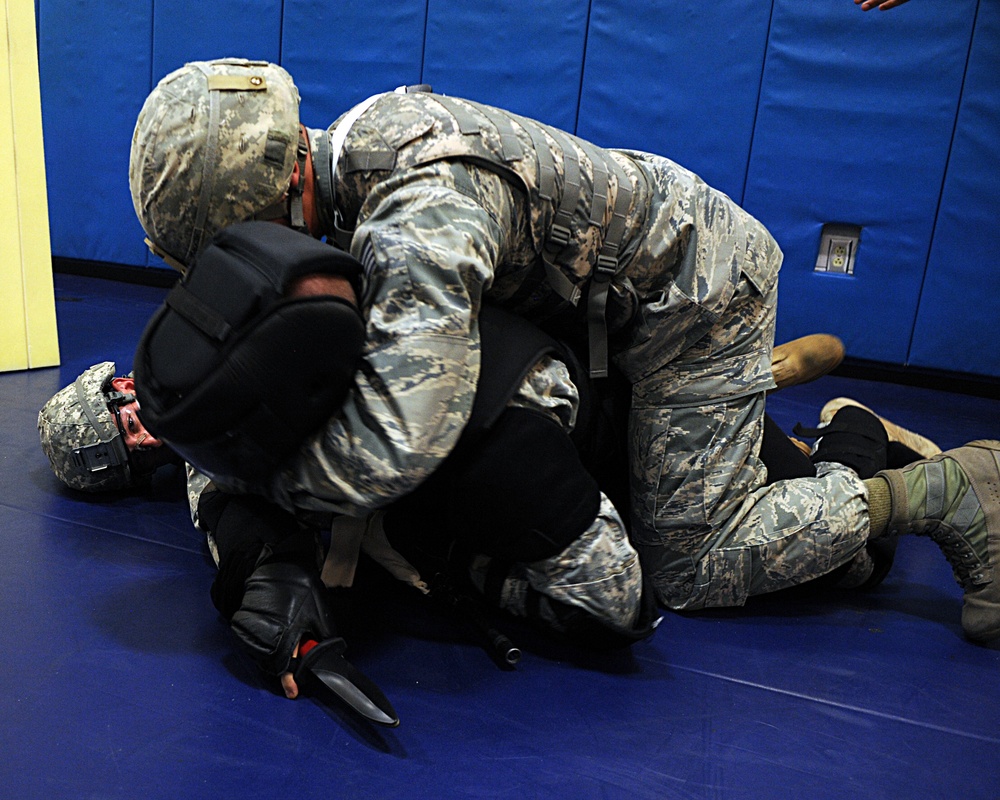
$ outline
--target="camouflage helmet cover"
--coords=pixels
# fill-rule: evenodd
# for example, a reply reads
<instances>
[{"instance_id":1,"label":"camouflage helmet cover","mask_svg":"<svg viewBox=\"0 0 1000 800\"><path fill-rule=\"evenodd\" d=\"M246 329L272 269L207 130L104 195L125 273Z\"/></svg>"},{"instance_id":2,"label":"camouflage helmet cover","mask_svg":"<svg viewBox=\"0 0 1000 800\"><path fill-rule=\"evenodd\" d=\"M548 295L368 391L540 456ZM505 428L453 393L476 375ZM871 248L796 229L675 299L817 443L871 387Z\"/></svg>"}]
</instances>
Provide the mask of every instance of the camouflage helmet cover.
<instances>
[{"instance_id":1,"label":"camouflage helmet cover","mask_svg":"<svg viewBox=\"0 0 1000 800\"><path fill-rule=\"evenodd\" d=\"M123 450L124 446L114 415L108 407L106 392L115 373L115 363L108 361L93 366L80 375L74 383L65 387L54 395L39 412L38 427L42 447L56 476L71 488L86 491L104 491L128 488L136 485ZM80 452L86 448L105 443L109 449L116 449L112 442L117 439L119 447L118 459L113 457L97 471ZM111 462L124 460L124 464Z\"/></svg>"},{"instance_id":2,"label":"camouflage helmet cover","mask_svg":"<svg viewBox=\"0 0 1000 800\"><path fill-rule=\"evenodd\" d=\"M299 138L299 95L290 75L278 65L234 58L205 62L192 62L164 77L147 98L138 117L131 145L129 180L135 211L151 243L185 266L216 231L236 222L247 220L281 200L290 185Z\"/></svg>"}]
</instances>

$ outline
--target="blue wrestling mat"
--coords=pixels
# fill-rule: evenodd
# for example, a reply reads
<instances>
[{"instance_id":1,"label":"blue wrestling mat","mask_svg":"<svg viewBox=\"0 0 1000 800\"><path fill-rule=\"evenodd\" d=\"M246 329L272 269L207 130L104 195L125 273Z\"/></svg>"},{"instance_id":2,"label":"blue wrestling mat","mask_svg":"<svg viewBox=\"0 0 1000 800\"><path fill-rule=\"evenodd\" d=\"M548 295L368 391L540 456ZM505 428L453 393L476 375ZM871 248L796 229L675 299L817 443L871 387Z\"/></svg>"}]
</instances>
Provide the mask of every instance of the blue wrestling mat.
<instances>
[{"instance_id":1,"label":"blue wrestling mat","mask_svg":"<svg viewBox=\"0 0 1000 800\"><path fill-rule=\"evenodd\" d=\"M365 633L349 640L348 657L384 689L403 721L397 729L372 728L349 713L307 700L287 701L240 651L208 599L214 569L201 538L189 523L179 475L163 469L148 494L101 499L73 494L58 484L38 446L34 420L45 400L92 363L113 358L122 374L130 368L134 342L165 290L65 275L56 275L62 368L0 375L0 526L2 669L0 673L0 796L11 798L526 798L662 800L666 798L954 798L992 800L1000 796L1000 652L965 642L960 627L961 594L943 557L929 540L906 538L887 582L867 595L768 597L737 611L666 616L654 637L626 651L599 655L549 643L512 623L503 625L525 654L515 669L500 670L471 631L438 607L411 600L393 588L371 593ZM1000 437L1000 401L838 377L773 395L768 407L786 432L796 420L811 425L825 400L847 394L948 447L981 437Z\"/></svg>"}]
</instances>

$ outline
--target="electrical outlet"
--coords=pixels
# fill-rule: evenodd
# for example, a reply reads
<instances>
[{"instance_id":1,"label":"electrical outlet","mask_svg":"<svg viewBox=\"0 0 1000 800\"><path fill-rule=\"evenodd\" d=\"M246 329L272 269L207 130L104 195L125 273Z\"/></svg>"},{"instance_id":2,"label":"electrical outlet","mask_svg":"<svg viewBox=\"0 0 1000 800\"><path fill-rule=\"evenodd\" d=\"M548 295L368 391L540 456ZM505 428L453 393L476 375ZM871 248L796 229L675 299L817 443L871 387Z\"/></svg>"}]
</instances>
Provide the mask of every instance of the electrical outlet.
<instances>
[{"instance_id":1,"label":"electrical outlet","mask_svg":"<svg viewBox=\"0 0 1000 800\"><path fill-rule=\"evenodd\" d=\"M815 268L815 271L853 275L857 250L860 242L861 226L837 223L828 223L823 226Z\"/></svg>"}]
</instances>

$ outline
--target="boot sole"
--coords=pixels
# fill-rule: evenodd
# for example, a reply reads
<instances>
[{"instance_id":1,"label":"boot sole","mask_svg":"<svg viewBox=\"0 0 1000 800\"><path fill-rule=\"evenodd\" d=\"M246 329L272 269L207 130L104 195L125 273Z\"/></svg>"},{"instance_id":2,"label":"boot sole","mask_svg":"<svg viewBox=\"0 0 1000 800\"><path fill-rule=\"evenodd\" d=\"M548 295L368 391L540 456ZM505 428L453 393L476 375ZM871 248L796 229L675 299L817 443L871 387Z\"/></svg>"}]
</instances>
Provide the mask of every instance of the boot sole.
<instances>
[{"instance_id":1,"label":"boot sole","mask_svg":"<svg viewBox=\"0 0 1000 800\"><path fill-rule=\"evenodd\" d=\"M997 570L1000 559L1000 440L976 440L957 450L956 460L972 481L972 487L984 512L987 535L987 560L986 569L990 571L992 581L977 590L966 592L963 608L962 619L963 628L968 638L984 644L1000 637L1000 575ZM992 624L983 624L977 617L993 618Z\"/></svg>"}]
</instances>

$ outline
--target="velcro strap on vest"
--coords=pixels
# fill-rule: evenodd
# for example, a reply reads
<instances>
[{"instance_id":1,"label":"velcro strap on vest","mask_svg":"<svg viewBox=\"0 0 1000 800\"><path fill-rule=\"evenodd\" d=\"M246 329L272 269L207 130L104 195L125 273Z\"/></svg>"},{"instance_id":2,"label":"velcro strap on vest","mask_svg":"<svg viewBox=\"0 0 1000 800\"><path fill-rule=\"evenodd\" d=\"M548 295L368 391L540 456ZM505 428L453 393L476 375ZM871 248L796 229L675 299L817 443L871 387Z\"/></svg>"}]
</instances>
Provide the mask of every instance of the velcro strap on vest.
<instances>
[{"instance_id":1,"label":"velcro strap on vest","mask_svg":"<svg viewBox=\"0 0 1000 800\"><path fill-rule=\"evenodd\" d=\"M606 155L595 146L582 140L576 140L592 164L593 194L588 216L592 225L602 228L610 193L610 172L615 175L616 189L611 219L604 233L603 244L590 278L587 305L590 376L595 378L608 377L608 352L606 314L607 298L611 280L620 269L619 257L632 195L631 181L619 163L610 155ZM559 252L569 241L572 223L582 191L582 172L574 142L565 134L554 129L549 129L563 153L564 189L542 255L550 285L565 299L576 305L580 296L580 289L554 264ZM551 162L551 154L547 147L538 148L539 156L539 176Z\"/></svg>"},{"instance_id":2,"label":"velcro strap on vest","mask_svg":"<svg viewBox=\"0 0 1000 800\"><path fill-rule=\"evenodd\" d=\"M565 184L569 189L564 191L542 251L542 256L548 284L561 297L575 306L579 301L582 291L554 263L555 254L568 243L570 235L569 223L572 219L581 190L579 166L574 157L567 160L566 151L567 141L562 142ZM540 125L529 120L513 116L531 138L537 161L537 177L539 196L544 201L555 202L557 194L556 183L556 171L551 149ZM555 138L556 132L550 128L550 132Z\"/></svg>"},{"instance_id":3,"label":"velcro strap on vest","mask_svg":"<svg viewBox=\"0 0 1000 800\"><path fill-rule=\"evenodd\" d=\"M573 224L584 189L584 174L577 151L577 144L591 162L592 196L586 214L590 225L603 228L611 191L611 173L615 176L614 207L590 281L587 306L591 377L606 377L608 373L608 355L606 310L610 281L619 269L619 256L632 196L631 182L619 163L593 145L558 130L504 111L443 96L434 96L455 117L461 135L478 136L483 134L484 120L495 128L500 140L501 156L505 163L521 159L524 151L511 123L515 122L530 135L537 162L537 183L540 197L550 202L557 200L556 172L552 151L543 131L552 136L562 153L563 189L541 252L548 284L561 297L575 306L581 298L581 288L556 265L559 254L570 242Z\"/></svg>"},{"instance_id":4,"label":"velcro strap on vest","mask_svg":"<svg viewBox=\"0 0 1000 800\"><path fill-rule=\"evenodd\" d=\"M320 169L329 169L328 187L330 192L331 206L334 216L335 240L338 246L349 252L354 230L348 230L344 225L339 211L336 205L335 191L336 183L336 171L339 160L348 135L355 122L386 93L380 93L369 97L349 110L335 127L331 127L328 132L329 137L328 142L329 152L328 165L320 165Z\"/></svg>"},{"instance_id":5,"label":"velcro strap on vest","mask_svg":"<svg viewBox=\"0 0 1000 800\"><path fill-rule=\"evenodd\" d=\"M434 95L434 100L446 108L446 110L454 116L459 126L459 130L462 135L480 135L482 131L481 125L479 120L470 108L456 101L455 99L445 95Z\"/></svg>"},{"instance_id":6,"label":"velcro strap on vest","mask_svg":"<svg viewBox=\"0 0 1000 800\"><path fill-rule=\"evenodd\" d=\"M580 165L572 141L560 131L551 130L563 154L564 180L563 192L544 247L543 256L547 261L554 261L556 255L569 242L571 235L571 226L582 190Z\"/></svg>"},{"instance_id":7,"label":"velcro strap on vest","mask_svg":"<svg viewBox=\"0 0 1000 800\"><path fill-rule=\"evenodd\" d=\"M511 117L504 112L477 104L475 111L462 101L444 95L434 95L434 99L442 105L457 121L460 133L465 136L480 136L483 132L483 124L475 112L478 111L486 121L496 129L499 140L502 160L506 163L521 160L524 154L521 144L511 123Z\"/></svg>"},{"instance_id":8,"label":"velcro strap on vest","mask_svg":"<svg viewBox=\"0 0 1000 800\"><path fill-rule=\"evenodd\" d=\"M480 107L482 112L497 130L500 140L502 156L505 162L517 161L524 157L520 142L517 137L509 118L500 113L494 113L487 107Z\"/></svg>"},{"instance_id":9,"label":"velcro strap on vest","mask_svg":"<svg viewBox=\"0 0 1000 800\"><path fill-rule=\"evenodd\" d=\"M620 268L619 259L621 244L625 231L627 215L631 203L632 191L631 183L624 170L613 157L609 156L607 160L616 174L617 186L614 206L611 219L606 230L603 245L597 259L589 288L587 309L590 376L594 378L608 377L608 351L606 314L607 298L611 280Z\"/></svg>"}]
</instances>

